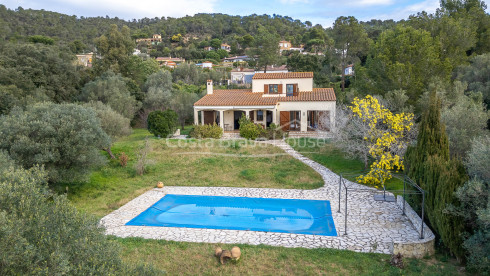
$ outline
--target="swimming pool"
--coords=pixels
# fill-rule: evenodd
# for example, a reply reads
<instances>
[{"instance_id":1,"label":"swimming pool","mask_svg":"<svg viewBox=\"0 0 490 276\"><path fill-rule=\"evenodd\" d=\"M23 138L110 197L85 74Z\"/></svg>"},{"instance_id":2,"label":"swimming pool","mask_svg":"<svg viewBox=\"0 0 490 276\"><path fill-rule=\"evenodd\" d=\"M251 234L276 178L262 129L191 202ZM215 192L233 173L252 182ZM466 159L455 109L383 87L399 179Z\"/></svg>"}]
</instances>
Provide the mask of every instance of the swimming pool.
<instances>
[{"instance_id":1,"label":"swimming pool","mask_svg":"<svg viewBox=\"0 0 490 276\"><path fill-rule=\"evenodd\" d=\"M336 231L331 212L330 202L325 200L307 200L263 198L215 196L182 195L168 194L127 223L128 226L151 226L220 229L258 231L336 236Z\"/></svg>"}]
</instances>

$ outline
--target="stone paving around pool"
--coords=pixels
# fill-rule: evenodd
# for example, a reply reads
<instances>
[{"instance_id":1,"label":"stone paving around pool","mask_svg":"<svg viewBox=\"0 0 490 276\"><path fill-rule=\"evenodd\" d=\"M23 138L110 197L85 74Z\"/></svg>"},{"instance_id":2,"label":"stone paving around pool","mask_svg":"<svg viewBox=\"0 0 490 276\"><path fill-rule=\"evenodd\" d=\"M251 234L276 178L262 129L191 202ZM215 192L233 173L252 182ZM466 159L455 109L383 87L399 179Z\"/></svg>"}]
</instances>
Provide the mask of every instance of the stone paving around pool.
<instances>
[{"instance_id":1,"label":"stone paving around pool","mask_svg":"<svg viewBox=\"0 0 490 276\"><path fill-rule=\"evenodd\" d=\"M416 223L417 216L407 204L406 211L407 215L403 215L401 205L394 202L383 202L373 200L373 194L378 190L345 180L348 187L347 222L347 234L344 229L344 221L345 193L342 193L340 213L338 212L339 198L338 200L339 176L322 165L307 158L297 152L284 141L266 141L279 147L289 154L312 168L321 174L325 184L322 188L311 190L287 189L245 188L221 187L180 187L170 186L159 189L153 189L134 199L119 209L101 219L101 224L106 227L106 234L122 237L139 237L177 241L258 245L263 244L275 246L315 248L326 248L345 249L360 252L372 252L389 254L401 252L404 256L421 257L433 253L434 236L431 230L424 224L425 239L420 239L420 221L417 229L412 222ZM229 196L296 199L329 200L331 205L333 217L338 236L324 236L254 231L165 227L133 226L125 226L125 224L162 198L166 194Z\"/></svg>"}]
</instances>

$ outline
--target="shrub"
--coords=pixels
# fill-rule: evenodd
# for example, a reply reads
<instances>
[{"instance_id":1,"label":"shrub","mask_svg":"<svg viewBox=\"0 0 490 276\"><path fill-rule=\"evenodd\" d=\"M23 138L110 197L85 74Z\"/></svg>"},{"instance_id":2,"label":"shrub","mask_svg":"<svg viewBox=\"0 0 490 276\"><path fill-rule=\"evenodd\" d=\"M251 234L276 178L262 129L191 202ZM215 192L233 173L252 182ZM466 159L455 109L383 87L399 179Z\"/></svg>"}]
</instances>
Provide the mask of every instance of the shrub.
<instances>
[{"instance_id":1,"label":"shrub","mask_svg":"<svg viewBox=\"0 0 490 276\"><path fill-rule=\"evenodd\" d=\"M240 128L240 136L244 138L254 140L258 138L259 137L265 137L267 132L263 129L262 125L252 123L250 119L245 117L246 116L242 116L239 121Z\"/></svg>"},{"instance_id":2,"label":"shrub","mask_svg":"<svg viewBox=\"0 0 490 276\"><path fill-rule=\"evenodd\" d=\"M264 137L270 140L275 140L282 139L286 137L287 137L288 133L283 131L280 126L277 125L273 123L271 123L269 127L267 129Z\"/></svg>"},{"instance_id":3,"label":"shrub","mask_svg":"<svg viewBox=\"0 0 490 276\"><path fill-rule=\"evenodd\" d=\"M223 129L215 123L211 125L210 124L202 125L197 125L191 130L190 135L191 137L199 139L211 138L215 139L219 139L222 137L223 133Z\"/></svg>"},{"instance_id":4,"label":"shrub","mask_svg":"<svg viewBox=\"0 0 490 276\"><path fill-rule=\"evenodd\" d=\"M136 163L134 165L135 170L138 175L143 175L146 170L146 168L149 163L148 155L151 150L150 140L146 139L145 138L145 143L143 147L142 147L137 155L138 158Z\"/></svg>"},{"instance_id":5,"label":"shrub","mask_svg":"<svg viewBox=\"0 0 490 276\"><path fill-rule=\"evenodd\" d=\"M50 182L70 182L86 180L88 174L93 167L103 165L106 161L99 151L110 146L110 138L103 130L94 110L85 108L79 105L68 104L41 103L26 107L26 110L16 109L12 110L9 115L0 117L0 150L5 150L17 163L25 168L30 168L38 164L44 166Z\"/></svg>"},{"instance_id":6,"label":"shrub","mask_svg":"<svg viewBox=\"0 0 490 276\"><path fill-rule=\"evenodd\" d=\"M46 184L46 172L38 167L34 167L28 170L17 167L10 162L0 162L0 275L142 275L157 274L150 268L130 267L123 262L120 256L120 249L117 243L109 239L104 233L104 228L100 227L98 219L79 212L64 195L59 195L51 192ZM0 160L5 160L5 154L0 151Z\"/></svg>"},{"instance_id":7,"label":"shrub","mask_svg":"<svg viewBox=\"0 0 490 276\"><path fill-rule=\"evenodd\" d=\"M168 137L169 135L174 133L177 127L178 122L177 118L178 118L177 114L172 110L169 109L164 111L155 111L151 112L148 116L148 131L158 137Z\"/></svg>"},{"instance_id":8,"label":"shrub","mask_svg":"<svg viewBox=\"0 0 490 276\"><path fill-rule=\"evenodd\" d=\"M126 167L127 163L129 159L129 158L123 151L119 156L119 160L122 167Z\"/></svg>"}]
</instances>

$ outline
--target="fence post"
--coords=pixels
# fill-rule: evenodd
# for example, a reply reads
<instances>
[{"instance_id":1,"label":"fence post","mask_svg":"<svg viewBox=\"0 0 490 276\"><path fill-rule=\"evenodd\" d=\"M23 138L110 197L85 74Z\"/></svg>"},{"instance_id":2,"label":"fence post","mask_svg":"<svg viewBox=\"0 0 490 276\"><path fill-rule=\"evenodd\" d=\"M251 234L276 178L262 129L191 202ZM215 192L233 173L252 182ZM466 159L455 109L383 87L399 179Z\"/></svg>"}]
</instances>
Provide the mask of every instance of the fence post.
<instances>
[{"instance_id":1,"label":"fence post","mask_svg":"<svg viewBox=\"0 0 490 276\"><path fill-rule=\"evenodd\" d=\"M425 192L424 190L420 191L422 192L422 206L421 223L421 230L420 239L423 239L424 237L424 213L425 197Z\"/></svg>"},{"instance_id":2,"label":"fence post","mask_svg":"<svg viewBox=\"0 0 490 276\"><path fill-rule=\"evenodd\" d=\"M402 214L405 215L406 215L405 212L405 208L406 196L406 192L405 194L406 190L406 176L404 176L403 187L403 203Z\"/></svg>"},{"instance_id":3,"label":"fence post","mask_svg":"<svg viewBox=\"0 0 490 276\"><path fill-rule=\"evenodd\" d=\"M341 186L342 178L342 174L340 174L339 179L339 192L338 190L339 194L338 207L338 213L340 213L340 208L341 208L340 206L341 202L340 204L341 198Z\"/></svg>"},{"instance_id":4,"label":"fence post","mask_svg":"<svg viewBox=\"0 0 490 276\"><path fill-rule=\"evenodd\" d=\"M347 235L347 197L348 195L347 196L348 191L346 186L345 189L345 218L344 235Z\"/></svg>"}]
</instances>

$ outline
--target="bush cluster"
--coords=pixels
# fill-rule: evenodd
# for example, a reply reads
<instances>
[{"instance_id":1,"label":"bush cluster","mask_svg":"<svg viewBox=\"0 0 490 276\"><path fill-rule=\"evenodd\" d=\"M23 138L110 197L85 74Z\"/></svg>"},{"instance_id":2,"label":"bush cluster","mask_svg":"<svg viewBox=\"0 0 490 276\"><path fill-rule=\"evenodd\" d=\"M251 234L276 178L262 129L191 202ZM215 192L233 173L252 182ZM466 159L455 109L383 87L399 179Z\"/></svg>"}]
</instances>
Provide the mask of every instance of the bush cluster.
<instances>
[{"instance_id":1,"label":"bush cluster","mask_svg":"<svg viewBox=\"0 0 490 276\"><path fill-rule=\"evenodd\" d=\"M148 116L147 124L149 132L158 137L167 137L175 132L178 124L178 116L175 111L168 109L164 111L159 111L159 110L151 112Z\"/></svg>"},{"instance_id":2,"label":"bush cluster","mask_svg":"<svg viewBox=\"0 0 490 276\"><path fill-rule=\"evenodd\" d=\"M284 138L286 135L284 131L280 127L273 123L266 129L263 128L263 125L253 123L249 118L243 117L239 120L240 128L240 136L247 139L256 140L257 138L261 138L271 140Z\"/></svg>"},{"instance_id":3,"label":"bush cluster","mask_svg":"<svg viewBox=\"0 0 490 276\"><path fill-rule=\"evenodd\" d=\"M192 130L191 129L190 136L194 138L201 139L210 138L219 139L222 137L223 133L223 129L215 123L211 125L210 124L202 125L196 125Z\"/></svg>"},{"instance_id":4,"label":"bush cluster","mask_svg":"<svg viewBox=\"0 0 490 276\"><path fill-rule=\"evenodd\" d=\"M0 275L155 275L159 272L150 267L138 267L129 264L125 264L121 258L119 245L104 234L104 229L96 218L80 212L71 204L65 195L59 195L50 191L47 184L47 172L38 166L26 170L13 163L5 152L0 151Z\"/></svg>"}]
</instances>

